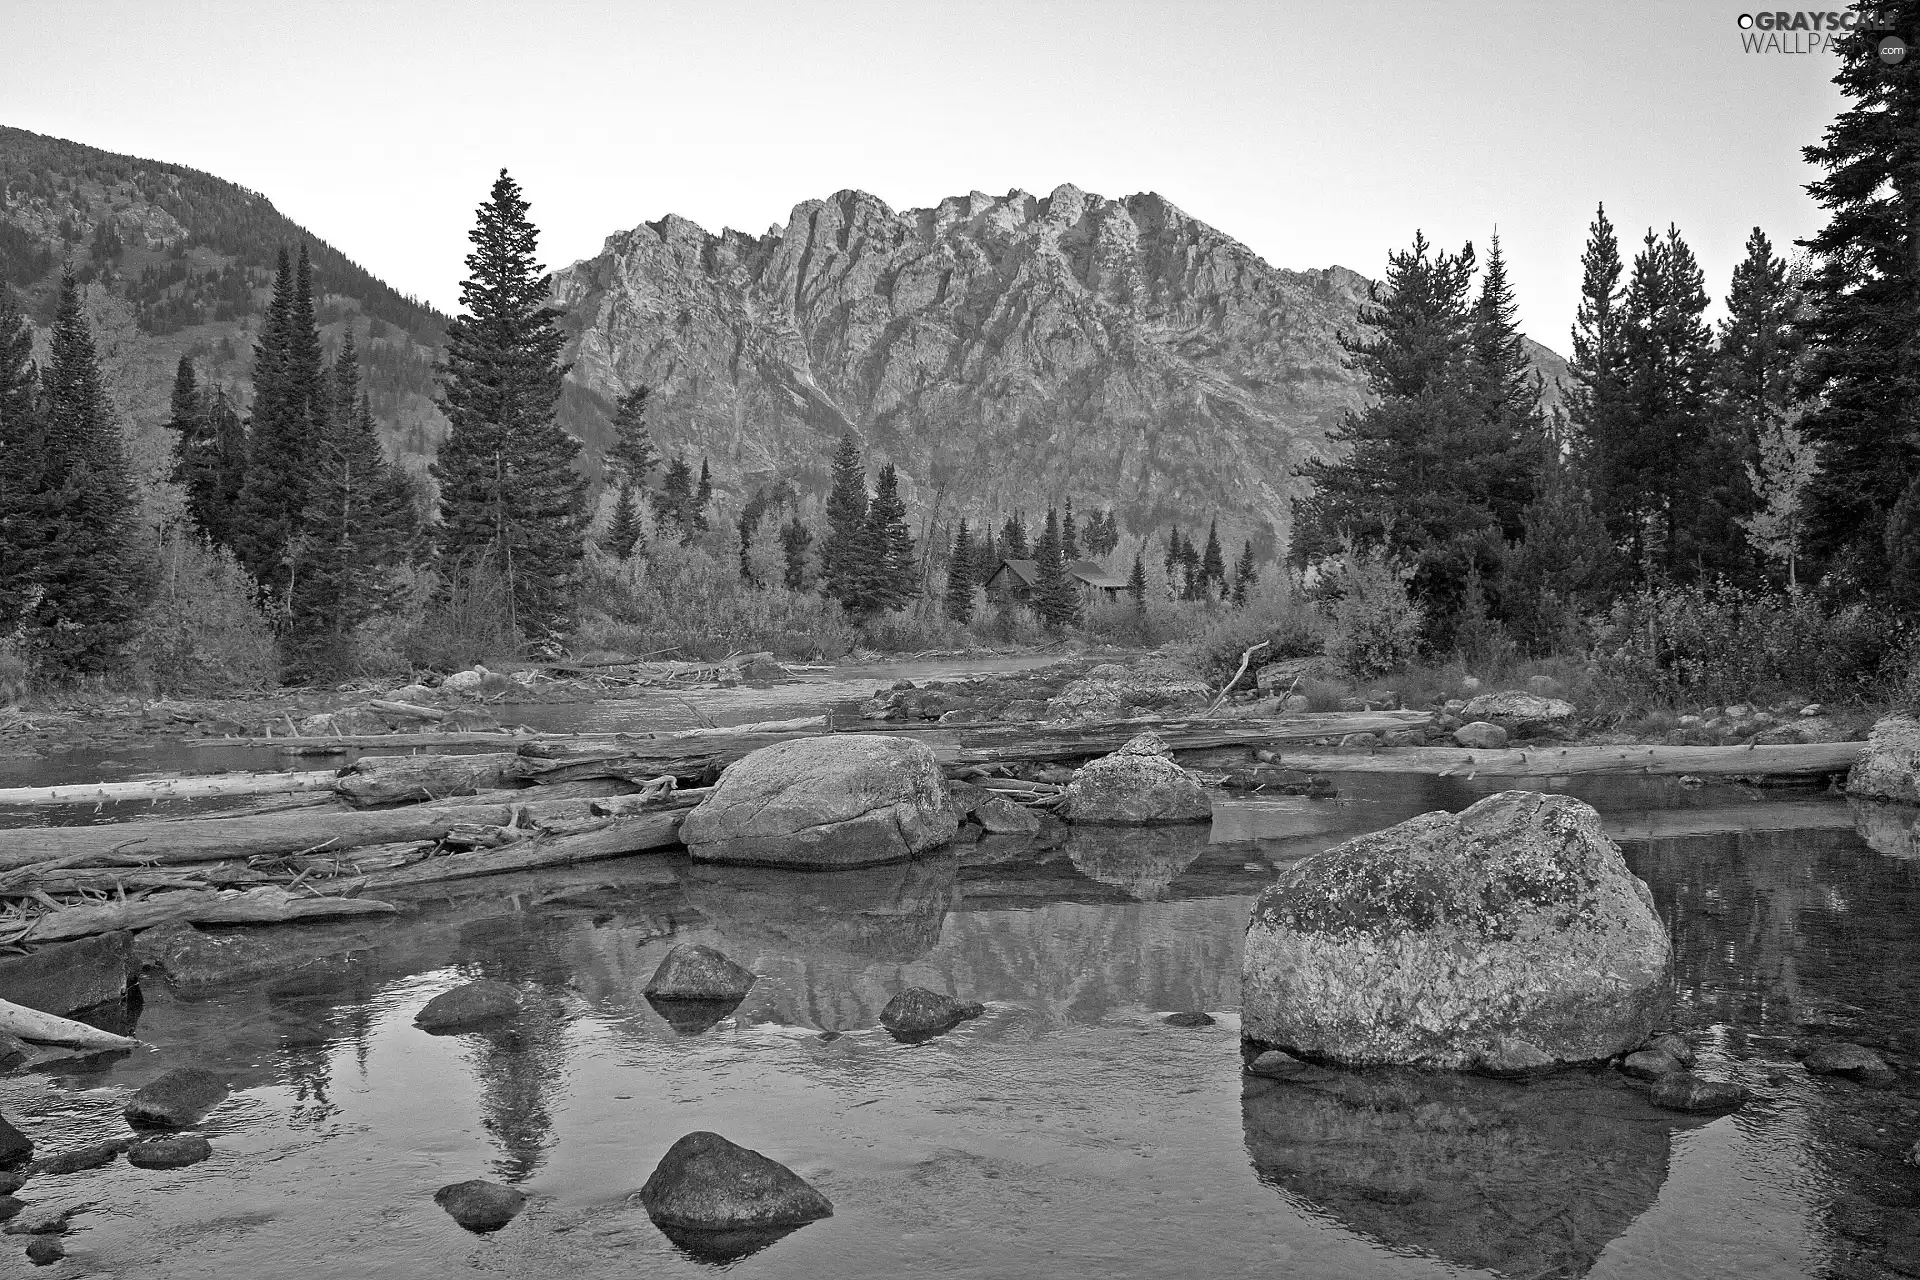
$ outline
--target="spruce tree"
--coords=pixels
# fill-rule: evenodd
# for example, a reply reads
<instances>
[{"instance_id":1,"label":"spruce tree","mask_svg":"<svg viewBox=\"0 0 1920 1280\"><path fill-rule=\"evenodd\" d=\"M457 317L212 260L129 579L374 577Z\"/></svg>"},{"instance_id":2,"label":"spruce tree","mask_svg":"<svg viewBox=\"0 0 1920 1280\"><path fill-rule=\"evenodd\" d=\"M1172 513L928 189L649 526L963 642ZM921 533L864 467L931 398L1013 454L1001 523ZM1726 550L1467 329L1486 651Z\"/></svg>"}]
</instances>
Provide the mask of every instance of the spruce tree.
<instances>
[{"instance_id":1,"label":"spruce tree","mask_svg":"<svg viewBox=\"0 0 1920 1280\"><path fill-rule=\"evenodd\" d=\"M907 527L905 506L899 495L896 466L889 462L880 469L867 511L863 539L865 554L854 608L878 612L899 608L912 601L917 594L913 538Z\"/></svg>"},{"instance_id":2,"label":"spruce tree","mask_svg":"<svg viewBox=\"0 0 1920 1280\"><path fill-rule=\"evenodd\" d=\"M949 619L962 624L969 622L973 611L973 594L975 586L974 549L967 520L962 518L952 540L949 556L949 568L946 587L945 612Z\"/></svg>"},{"instance_id":3,"label":"spruce tree","mask_svg":"<svg viewBox=\"0 0 1920 1280\"><path fill-rule=\"evenodd\" d=\"M1062 554L1064 559L1070 563L1081 558L1080 542L1070 494L1064 501L1064 512L1061 523Z\"/></svg>"},{"instance_id":4,"label":"spruce tree","mask_svg":"<svg viewBox=\"0 0 1920 1280\"><path fill-rule=\"evenodd\" d=\"M1127 590L1133 601L1135 612L1143 617L1146 612L1146 598L1147 582L1142 553L1137 552L1133 564Z\"/></svg>"},{"instance_id":5,"label":"spruce tree","mask_svg":"<svg viewBox=\"0 0 1920 1280\"><path fill-rule=\"evenodd\" d=\"M661 459L652 441L646 418L651 389L645 385L639 385L623 394L617 402L614 420L614 441L608 451L606 461L620 476L636 484L644 484L650 471L661 463Z\"/></svg>"},{"instance_id":6,"label":"spruce tree","mask_svg":"<svg viewBox=\"0 0 1920 1280\"><path fill-rule=\"evenodd\" d=\"M245 486L249 457L249 444L245 424L223 385L216 385L211 396L205 399L205 435L212 441L214 453L214 484L209 493L207 535L217 544L231 548L237 539L236 524L238 508Z\"/></svg>"},{"instance_id":7,"label":"spruce tree","mask_svg":"<svg viewBox=\"0 0 1920 1280\"><path fill-rule=\"evenodd\" d=\"M1591 504L1579 459L1550 440L1543 448L1536 472L1535 495L1523 516L1523 535L1508 558L1505 586L1505 623L1513 637L1528 651L1539 655L1585 648L1581 627L1583 615L1598 610L1612 576L1613 558L1606 527Z\"/></svg>"},{"instance_id":8,"label":"spruce tree","mask_svg":"<svg viewBox=\"0 0 1920 1280\"><path fill-rule=\"evenodd\" d=\"M549 305L551 278L536 260L537 235L519 188L503 169L477 214L461 297L464 313L449 325L441 402L452 428L432 470L440 485L440 549L446 562L477 555L489 558L507 583L512 625L523 633L558 633L571 622L587 517L585 480L575 469L581 446L558 425L557 412L565 371L558 309Z\"/></svg>"},{"instance_id":9,"label":"spruce tree","mask_svg":"<svg viewBox=\"0 0 1920 1280\"><path fill-rule=\"evenodd\" d=\"M1523 510L1532 499L1532 466L1544 436L1541 410L1542 382L1527 354L1517 318L1518 310L1497 231L1491 237L1481 288L1470 321L1471 359L1487 428L1482 464L1489 471L1486 482L1487 501L1506 538L1520 536Z\"/></svg>"},{"instance_id":10,"label":"spruce tree","mask_svg":"<svg viewBox=\"0 0 1920 1280\"><path fill-rule=\"evenodd\" d=\"M1830 216L1826 225L1806 243L1816 266L1806 285L1809 364L1802 390L1815 403L1798 427L1815 446L1821 471L1807 495L1806 552L1837 592L1877 594L1910 611L1915 601L1891 596L1891 551L1904 547L1907 521L1894 521L1895 508L1920 488L1920 267L1920 119L1920 59L1910 57L1890 67L1879 60L1873 39L1859 36L1841 41L1835 83L1851 103L1803 155L1825 173L1807 189ZM1902 0L1879 10L1910 24L1915 6Z\"/></svg>"},{"instance_id":11,"label":"spruce tree","mask_svg":"<svg viewBox=\"0 0 1920 1280\"><path fill-rule=\"evenodd\" d=\"M136 632L150 585L149 567L137 543L136 510L124 441L105 394L91 328L82 310L80 289L70 272L63 277L48 366L42 371L40 396L44 409L44 446L41 488L50 498L54 515L36 582L42 592L32 620L46 654L55 669L70 674L101 674L119 667Z\"/></svg>"},{"instance_id":12,"label":"spruce tree","mask_svg":"<svg viewBox=\"0 0 1920 1280\"><path fill-rule=\"evenodd\" d=\"M868 507L864 456L850 433L843 436L832 464L832 485L826 507L827 532L822 546L820 578L822 590L850 609L856 607L869 558L866 531Z\"/></svg>"},{"instance_id":13,"label":"spruce tree","mask_svg":"<svg viewBox=\"0 0 1920 1280\"><path fill-rule=\"evenodd\" d=\"M1797 321L1799 302L1787 262L1774 254L1770 240L1758 226L1753 228L1746 243L1747 255L1734 269L1726 300L1727 314L1719 323L1714 379L1723 410L1733 421L1743 443L1742 457L1752 461L1760 433L1768 423L1791 410L1795 401L1794 382L1805 342Z\"/></svg>"},{"instance_id":14,"label":"spruce tree","mask_svg":"<svg viewBox=\"0 0 1920 1280\"><path fill-rule=\"evenodd\" d=\"M1251 540L1247 540L1243 546L1243 550L1236 563L1231 591L1232 603L1238 607L1245 607L1252 588L1257 585L1258 577Z\"/></svg>"},{"instance_id":15,"label":"spruce tree","mask_svg":"<svg viewBox=\"0 0 1920 1280\"><path fill-rule=\"evenodd\" d=\"M1617 549L1630 547L1636 518L1630 504L1615 499L1614 490L1629 483L1616 458L1615 440L1627 434L1622 266L1617 237L1602 205L1597 210L1582 257L1582 293L1572 334L1572 358L1569 365L1574 382L1568 391L1574 447L1591 488L1592 509L1603 519L1608 535L1608 568L1610 572Z\"/></svg>"},{"instance_id":16,"label":"spruce tree","mask_svg":"<svg viewBox=\"0 0 1920 1280\"><path fill-rule=\"evenodd\" d=\"M1004 524L1001 533L1001 554L1006 559L1030 560L1033 555L1028 539L1028 535L1021 514L1016 512Z\"/></svg>"},{"instance_id":17,"label":"spruce tree","mask_svg":"<svg viewBox=\"0 0 1920 1280\"><path fill-rule=\"evenodd\" d=\"M712 500L712 483L707 459L703 458L697 485L693 492L689 509L688 526L693 533L705 533L710 527L708 508Z\"/></svg>"},{"instance_id":18,"label":"spruce tree","mask_svg":"<svg viewBox=\"0 0 1920 1280\"><path fill-rule=\"evenodd\" d=\"M1001 557L995 546L994 535L989 524L983 530L979 541L974 550L971 562L976 584L984 587L986 583L1000 567Z\"/></svg>"},{"instance_id":19,"label":"spruce tree","mask_svg":"<svg viewBox=\"0 0 1920 1280\"><path fill-rule=\"evenodd\" d=\"M1042 533L1035 546L1036 578L1032 604L1047 627L1058 629L1074 624L1078 619L1080 604L1079 592L1075 582L1065 571L1064 544L1057 510L1049 508Z\"/></svg>"},{"instance_id":20,"label":"spruce tree","mask_svg":"<svg viewBox=\"0 0 1920 1280\"><path fill-rule=\"evenodd\" d=\"M314 442L312 467L287 599L290 624L287 648L290 672L298 677L331 677L352 669L355 659L354 632L388 605L394 596L400 519L393 505L389 466L379 442L369 403L361 394L357 355L350 328L328 379L331 400L322 437Z\"/></svg>"},{"instance_id":21,"label":"spruce tree","mask_svg":"<svg viewBox=\"0 0 1920 1280\"><path fill-rule=\"evenodd\" d=\"M784 585L795 592L806 588L808 550L813 539L812 533L801 521L797 510L790 520L782 529L781 539L784 563Z\"/></svg>"},{"instance_id":22,"label":"spruce tree","mask_svg":"<svg viewBox=\"0 0 1920 1280\"><path fill-rule=\"evenodd\" d=\"M655 510L655 529L663 533L670 528L679 534L683 544L690 542L694 532L691 509L693 480L690 466L681 455L676 455L667 465L661 492Z\"/></svg>"},{"instance_id":23,"label":"spruce tree","mask_svg":"<svg viewBox=\"0 0 1920 1280\"><path fill-rule=\"evenodd\" d=\"M35 401L36 373L32 358L33 327L15 303L10 288L0 280L0 461L0 575L0 641L10 636L23 623L50 534L51 513L43 489L42 425Z\"/></svg>"},{"instance_id":24,"label":"spruce tree","mask_svg":"<svg viewBox=\"0 0 1920 1280\"><path fill-rule=\"evenodd\" d=\"M644 534L634 482L630 480L622 480L608 535L607 550L620 559L627 560L644 545Z\"/></svg>"},{"instance_id":25,"label":"spruce tree","mask_svg":"<svg viewBox=\"0 0 1920 1280\"><path fill-rule=\"evenodd\" d=\"M310 257L303 244L296 265L283 248L280 252L273 295L255 352L253 420L250 455L242 490L230 522L236 554L259 582L283 596L292 578L294 545L301 531L318 442L326 432L331 396L322 376L320 344L316 325Z\"/></svg>"},{"instance_id":26,"label":"spruce tree","mask_svg":"<svg viewBox=\"0 0 1920 1280\"><path fill-rule=\"evenodd\" d=\"M1217 594L1227 587L1226 567L1216 519L1210 522L1208 539L1200 563L1201 586Z\"/></svg>"}]
</instances>

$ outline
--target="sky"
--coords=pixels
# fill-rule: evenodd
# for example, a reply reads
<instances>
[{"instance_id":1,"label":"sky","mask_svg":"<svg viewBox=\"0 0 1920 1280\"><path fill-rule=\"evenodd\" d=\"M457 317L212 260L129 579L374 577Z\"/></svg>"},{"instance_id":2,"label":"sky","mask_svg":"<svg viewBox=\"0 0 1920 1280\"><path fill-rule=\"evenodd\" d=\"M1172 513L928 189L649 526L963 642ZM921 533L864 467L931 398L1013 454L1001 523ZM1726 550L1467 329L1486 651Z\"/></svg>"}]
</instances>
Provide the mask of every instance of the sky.
<instances>
[{"instance_id":1,"label":"sky","mask_svg":"<svg viewBox=\"0 0 1920 1280\"><path fill-rule=\"evenodd\" d=\"M9 47L0 79L0 123L206 171L266 194L278 208L404 292L454 311L474 209L503 165L523 186L550 267L596 254L607 235L674 212L708 228L763 232L803 200L858 187L903 210L971 191L1045 193L1065 182L1109 197L1154 190L1282 268L1343 265L1375 277L1418 228L1446 248L1499 231L1529 335L1564 354L1579 292L1578 254L1601 201L1630 251L1648 228L1676 224L1698 254L1716 303L1756 224L1784 251L1823 221L1803 187L1817 174L1801 157L1841 107L1830 53L1746 52L1739 0L1302 4L1279 0L1068 0L755 3L280 0L276 3L0 0Z\"/></svg>"}]
</instances>

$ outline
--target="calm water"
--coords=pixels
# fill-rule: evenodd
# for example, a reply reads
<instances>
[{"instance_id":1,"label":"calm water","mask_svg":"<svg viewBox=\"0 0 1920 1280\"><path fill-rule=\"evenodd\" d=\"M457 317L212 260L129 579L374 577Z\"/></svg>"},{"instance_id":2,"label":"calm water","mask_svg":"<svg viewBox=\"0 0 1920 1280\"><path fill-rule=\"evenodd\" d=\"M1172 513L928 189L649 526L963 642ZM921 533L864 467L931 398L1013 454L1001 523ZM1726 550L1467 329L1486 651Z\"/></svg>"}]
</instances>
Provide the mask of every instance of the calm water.
<instances>
[{"instance_id":1,"label":"calm water","mask_svg":"<svg viewBox=\"0 0 1920 1280\"><path fill-rule=\"evenodd\" d=\"M1759 1097L1741 1113L1705 1123L1654 1111L1616 1077L1575 1073L1531 1086L1371 1072L1309 1087L1243 1080L1238 1052L1238 955L1251 898L1280 868L1345 836L1436 807L1459 808L1488 789L1447 780L1360 780L1343 801L1226 805L1211 831L1073 832L1056 845L982 842L935 860L860 872L805 874L693 866L682 858L637 858L554 876L469 882L391 923L295 929L286 977L241 988L177 994L150 982L136 1030L156 1051L0 1079L0 1107L49 1149L118 1133L125 1092L174 1065L218 1065L239 1088L208 1123L215 1159L173 1174L114 1167L28 1184L29 1201L93 1201L70 1236L64 1273L150 1277L697 1276L714 1269L678 1251L629 1200L670 1142L706 1128L789 1163L832 1198L837 1212L730 1266L737 1276L1569 1276L1781 1277L1886 1274L1874 1259L1912 1230L1920 1175L1896 1158L1920 1133L1920 1097L1805 1076L1786 1048L1809 1028L1919 1055L1920 862L1870 848L1844 801L1617 784L1590 791L1675 932L1682 996L1676 1019L1703 1046L1703 1072L1744 1081ZM668 946L685 940L718 945L762 977L737 1011L705 1031L668 1025L639 993ZM434 993L481 975L524 985L528 1010L509 1031L436 1039L411 1028L412 1013ZM888 996L913 983L989 1002L987 1017L924 1045L898 1045L876 1023ZM514 1181L534 1197L526 1213L494 1237L469 1236L431 1202L435 1187L474 1176ZM1217 1026L1179 1031L1156 1017L1183 1008L1213 1011Z\"/></svg>"}]
</instances>

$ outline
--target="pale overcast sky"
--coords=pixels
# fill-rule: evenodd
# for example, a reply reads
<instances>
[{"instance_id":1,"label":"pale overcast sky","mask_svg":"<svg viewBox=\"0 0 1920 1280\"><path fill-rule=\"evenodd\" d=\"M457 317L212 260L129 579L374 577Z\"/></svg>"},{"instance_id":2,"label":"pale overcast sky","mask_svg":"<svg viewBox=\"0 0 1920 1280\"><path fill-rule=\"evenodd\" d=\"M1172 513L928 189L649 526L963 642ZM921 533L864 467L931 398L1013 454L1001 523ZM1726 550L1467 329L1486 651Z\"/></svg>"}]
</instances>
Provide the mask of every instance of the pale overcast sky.
<instances>
[{"instance_id":1,"label":"pale overcast sky","mask_svg":"<svg viewBox=\"0 0 1920 1280\"><path fill-rule=\"evenodd\" d=\"M1781 247L1820 225L1800 156L1840 107L1830 55L1743 52L1737 0L1321 4L1021 0L1009 3L433 3L187 3L0 0L6 39L0 122L109 149L193 166L252 188L399 288L452 310L473 209L502 164L525 186L550 266L596 253L605 235L674 211L707 227L762 231L800 200L860 187L903 209L971 190L1047 192L1064 181L1110 197L1154 189L1284 268L1343 264L1374 276L1418 226L1447 247L1500 227L1530 334L1563 353L1578 291L1577 258L1596 202L1603 200L1629 246L1649 224L1679 223L1719 296L1750 227L1761 224Z\"/></svg>"}]
</instances>

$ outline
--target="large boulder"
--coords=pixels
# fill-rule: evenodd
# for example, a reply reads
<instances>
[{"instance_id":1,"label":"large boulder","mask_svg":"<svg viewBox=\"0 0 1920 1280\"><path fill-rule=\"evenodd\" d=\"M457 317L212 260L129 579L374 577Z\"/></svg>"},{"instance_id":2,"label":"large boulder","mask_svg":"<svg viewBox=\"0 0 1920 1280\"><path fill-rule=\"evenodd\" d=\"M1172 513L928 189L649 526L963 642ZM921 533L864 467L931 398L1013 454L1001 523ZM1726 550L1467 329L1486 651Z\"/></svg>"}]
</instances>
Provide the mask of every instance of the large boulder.
<instances>
[{"instance_id":1,"label":"large boulder","mask_svg":"<svg viewBox=\"0 0 1920 1280\"><path fill-rule=\"evenodd\" d=\"M519 991L511 985L494 980L482 979L460 985L430 999L415 1016L415 1025L432 1034L454 1033L510 1018L520 1010Z\"/></svg>"},{"instance_id":2,"label":"large boulder","mask_svg":"<svg viewBox=\"0 0 1920 1280\"><path fill-rule=\"evenodd\" d=\"M717 949L697 944L678 944L669 951L643 990L646 995L666 1000L740 1001L756 981L756 975L734 962Z\"/></svg>"},{"instance_id":3,"label":"large boulder","mask_svg":"<svg viewBox=\"0 0 1920 1280\"><path fill-rule=\"evenodd\" d=\"M1076 771L1066 788L1065 818L1079 824L1136 825L1209 821L1212 803L1198 779L1174 761L1171 751L1157 734L1147 731L1135 737L1110 755L1091 761Z\"/></svg>"},{"instance_id":4,"label":"large boulder","mask_svg":"<svg viewBox=\"0 0 1920 1280\"><path fill-rule=\"evenodd\" d=\"M726 769L712 794L685 818L680 836L695 859L783 866L838 868L896 861L945 844L955 836L958 825L939 766L928 746L901 738L871 735L831 735L796 739L756 750Z\"/></svg>"},{"instance_id":5,"label":"large boulder","mask_svg":"<svg viewBox=\"0 0 1920 1280\"><path fill-rule=\"evenodd\" d=\"M1482 800L1456 816L1436 811L1346 842L1300 863L1260 896L1252 912L1242 964L1243 1034L1252 1042L1343 1064L1401 1064L1507 1073L1607 1058L1637 1048L1659 1023L1670 995L1670 943L1646 885L1631 873L1591 807L1570 797L1509 790Z\"/></svg>"},{"instance_id":6,"label":"large boulder","mask_svg":"<svg viewBox=\"0 0 1920 1280\"><path fill-rule=\"evenodd\" d=\"M1488 721L1517 736L1532 734L1563 725L1570 720L1574 712L1574 706L1566 701L1517 690L1480 694L1469 700L1459 714L1464 721Z\"/></svg>"},{"instance_id":7,"label":"large boulder","mask_svg":"<svg viewBox=\"0 0 1920 1280\"><path fill-rule=\"evenodd\" d=\"M983 1016L985 1009L984 1003L962 1001L921 987L910 987L899 992L891 998L880 1015L881 1024L896 1038L908 1042L918 1042L951 1030L962 1022Z\"/></svg>"},{"instance_id":8,"label":"large boulder","mask_svg":"<svg viewBox=\"0 0 1920 1280\"><path fill-rule=\"evenodd\" d=\"M1128 664L1110 663L1097 666L1064 687L1047 704L1047 714L1051 719L1073 721L1122 719L1149 713L1173 713L1203 710L1214 696L1206 682L1181 665L1165 659L1151 658Z\"/></svg>"},{"instance_id":9,"label":"large boulder","mask_svg":"<svg viewBox=\"0 0 1920 1280\"><path fill-rule=\"evenodd\" d=\"M786 1167L760 1153L737 1145L713 1132L693 1132L672 1144L638 1194L640 1202L656 1225L687 1231L727 1231L792 1227L833 1215L828 1199Z\"/></svg>"},{"instance_id":10,"label":"large boulder","mask_svg":"<svg viewBox=\"0 0 1920 1280\"><path fill-rule=\"evenodd\" d=\"M1866 749L1860 760L1849 770L1846 787L1848 794L1870 799L1920 805L1920 720L1903 715L1882 718L1872 727Z\"/></svg>"}]
</instances>

